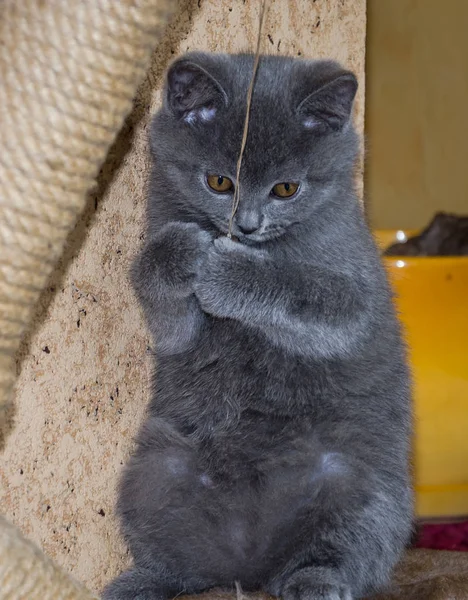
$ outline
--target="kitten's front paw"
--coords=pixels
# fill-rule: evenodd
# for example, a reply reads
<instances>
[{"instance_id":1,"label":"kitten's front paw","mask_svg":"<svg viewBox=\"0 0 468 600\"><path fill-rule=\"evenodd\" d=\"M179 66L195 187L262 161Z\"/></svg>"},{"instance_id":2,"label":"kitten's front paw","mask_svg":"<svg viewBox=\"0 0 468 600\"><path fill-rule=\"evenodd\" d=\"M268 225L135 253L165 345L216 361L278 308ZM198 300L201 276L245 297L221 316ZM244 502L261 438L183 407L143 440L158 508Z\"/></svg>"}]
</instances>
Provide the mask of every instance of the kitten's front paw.
<instances>
[{"instance_id":1,"label":"kitten's front paw","mask_svg":"<svg viewBox=\"0 0 468 600\"><path fill-rule=\"evenodd\" d=\"M221 282L228 267L227 261L216 244L217 239L212 245L200 266L197 276L194 282L194 288L195 294L203 311L209 314L217 316L222 316L221 309L223 303Z\"/></svg>"},{"instance_id":2,"label":"kitten's front paw","mask_svg":"<svg viewBox=\"0 0 468 600\"><path fill-rule=\"evenodd\" d=\"M203 230L195 223L171 222L164 227L160 233L161 241L166 250L166 260L169 260L168 251L171 253L170 257L172 262L185 272L191 274L196 274L201 264L209 250L212 244L212 235Z\"/></svg>"},{"instance_id":3,"label":"kitten's front paw","mask_svg":"<svg viewBox=\"0 0 468 600\"><path fill-rule=\"evenodd\" d=\"M244 300L242 291L245 287L245 279L255 275L255 265L265 257L265 252L234 241L226 237L219 237L211 245L205 258L202 263L194 284L195 293L203 310L207 313L215 316L236 318L244 310Z\"/></svg>"},{"instance_id":4,"label":"kitten's front paw","mask_svg":"<svg viewBox=\"0 0 468 600\"><path fill-rule=\"evenodd\" d=\"M212 244L212 236L194 223L171 222L162 228L154 238L148 242L132 267L131 277L134 288L144 297L148 295L152 300L169 295L180 296L186 296L193 293L193 281Z\"/></svg>"},{"instance_id":5,"label":"kitten's front paw","mask_svg":"<svg viewBox=\"0 0 468 600\"><path fill-rule=\"evenodd\" d=\"M317 569L312 568L301 570L292 575L283 587L282 596L283 600L353 600L351 590L349 586L336 580L328 570L319 568Z\"/></svg>"}]
</instances>

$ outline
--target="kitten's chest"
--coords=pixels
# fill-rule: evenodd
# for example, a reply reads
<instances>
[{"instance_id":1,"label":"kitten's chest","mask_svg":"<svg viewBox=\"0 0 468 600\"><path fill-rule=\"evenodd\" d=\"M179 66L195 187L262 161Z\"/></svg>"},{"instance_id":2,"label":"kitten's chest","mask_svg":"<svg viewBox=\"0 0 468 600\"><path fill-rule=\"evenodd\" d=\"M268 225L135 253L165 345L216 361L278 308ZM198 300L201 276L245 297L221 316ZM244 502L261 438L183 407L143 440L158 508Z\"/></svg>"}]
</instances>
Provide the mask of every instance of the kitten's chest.
<instances>
[{"instance_id":1,"label":"kitten's chest","mask_svg":"<svg viewBox=\"0 0 468 600\"><path fill-rule=\"evenodd\" d=\"M309 412L323 404L322 397L339 393L326 365L288 354L275 347L261 336L249 331L238 325L227 322L220 323L207 334L207 338L191 353L181 356L168 357L159 362L156 380L155 409L159 414L167 414L167 409L172 415L176 411L197 416L203 419L218 418L213 412L221 414L221 419L229 418L245 408L257 409L273 413L289 413L294 404L298 410L305 407Z\"/></svg>"}]
</instances>

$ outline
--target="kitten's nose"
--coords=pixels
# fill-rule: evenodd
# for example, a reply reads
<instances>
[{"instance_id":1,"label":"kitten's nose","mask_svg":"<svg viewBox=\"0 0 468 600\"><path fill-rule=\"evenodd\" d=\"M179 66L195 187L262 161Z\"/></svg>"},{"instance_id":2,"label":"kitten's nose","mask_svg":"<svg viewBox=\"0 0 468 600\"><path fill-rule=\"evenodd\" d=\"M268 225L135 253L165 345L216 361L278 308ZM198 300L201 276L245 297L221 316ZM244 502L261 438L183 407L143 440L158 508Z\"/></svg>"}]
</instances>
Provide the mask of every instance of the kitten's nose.
<instances>
[{"instance_id":1,"label":"kitten's nose","mask_svg":"<svg viewBox=\"0 0 468 600\"><path fill-rule=\"evenodd\" d=\"M252 234L258 230L260 226L261 220L261 216L256 211L250 210L246 210L241 208L238 213L236 220L237 226L240 232L246 235Z\"/></svg>"}]
</instances>

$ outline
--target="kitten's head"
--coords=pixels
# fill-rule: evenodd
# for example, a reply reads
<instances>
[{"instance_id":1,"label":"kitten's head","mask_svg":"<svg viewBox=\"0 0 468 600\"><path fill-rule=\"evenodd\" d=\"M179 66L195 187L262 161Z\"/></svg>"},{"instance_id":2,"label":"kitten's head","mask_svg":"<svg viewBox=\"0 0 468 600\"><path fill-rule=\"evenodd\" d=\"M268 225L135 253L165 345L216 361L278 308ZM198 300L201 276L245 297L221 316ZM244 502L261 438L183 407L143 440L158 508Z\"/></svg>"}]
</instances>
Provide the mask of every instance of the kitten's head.
<instances>
[{"instance_id":1,"label":"kitten's head","mask_svg":"<svg viewBox=\"0 0 468 600\"><path fill-rule=\"evenodd\" d=\"M355 76L332 61L311 61L267 56L260 58L251 107L248 136L240 175L240 204L234 220L233 233L243 241L262 242L282 235L294 224L310 221L325 202L336 202L341 188L349 189L358 148L357 138L351 123L351 115L357 84ZM249 55L220 55L191 53L175 61L168 71L163 106L154 121L151 136L151 145L155 163L152 197L159 207L164 204L172 215L192 220L225 234L228 229L236 178L236 165L240 150L245 118L247 93L253 67L253 57Z\"/></svg>"}]
</instances>

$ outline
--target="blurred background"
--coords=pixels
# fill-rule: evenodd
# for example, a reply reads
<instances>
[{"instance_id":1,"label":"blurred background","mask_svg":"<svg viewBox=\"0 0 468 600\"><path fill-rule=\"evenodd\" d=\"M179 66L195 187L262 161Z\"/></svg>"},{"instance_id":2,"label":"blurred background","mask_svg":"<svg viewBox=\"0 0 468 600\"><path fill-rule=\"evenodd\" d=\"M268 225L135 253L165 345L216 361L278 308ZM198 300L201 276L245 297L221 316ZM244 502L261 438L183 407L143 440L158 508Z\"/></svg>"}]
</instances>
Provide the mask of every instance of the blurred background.
<instances>
[{"instance_id":1,"label":"blurred background","mask_svg":"<svg viewBox=\"0 0 468 600\"><path fill-rule=\"evenodd\" d=\"M405 327L415 384L415 419L414 464L417 516L422 524L417 542L419 546L455 550L468 550L468 167L468 1L462 0L367 0L365 133L366 139L365 195L367 212L373 229L383 249L391 247L385 260L396 294L397 307Z\"/></svg>"},{"instance_id":2,"label":"blurred background","mask_svg":"<svg viewBox=\"0 0 468 600\"><path fill-rule=\"evenodd\" d=\"M414 229L424 227L438 210L468 214L468 1L462 0L368 0L367 11L365 132L367 147L365 186L369 213L374 227L378 229Z\"/></svg>"}]
</instances>

